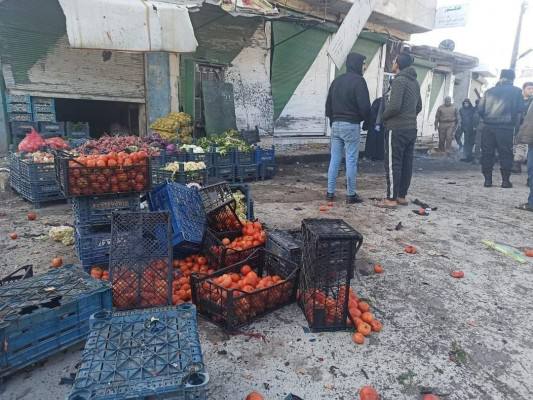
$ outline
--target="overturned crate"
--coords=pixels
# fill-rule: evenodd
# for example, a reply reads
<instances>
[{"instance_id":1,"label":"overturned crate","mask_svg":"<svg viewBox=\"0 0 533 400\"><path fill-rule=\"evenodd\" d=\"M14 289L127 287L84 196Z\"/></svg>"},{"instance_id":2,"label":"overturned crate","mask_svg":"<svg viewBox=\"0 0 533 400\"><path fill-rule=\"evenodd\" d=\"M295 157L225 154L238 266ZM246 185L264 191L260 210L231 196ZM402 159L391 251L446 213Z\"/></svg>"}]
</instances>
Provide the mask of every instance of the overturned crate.
<instances>
[{"instance_id":1,"label":"overturned crate","mask_svg":"<svg viewBox=\"0 0 533 400\"><path fill-rule=\"evenodd\" d=\"M85 339L89 331L89 317L94 313L111 308L111 288L107 283L93 279L78 266L68 265L34 277L10 282L9 284L0 286L0 343L0 377L7 376L20 369L40 361L64 349Z\"/></svg>"},{"instance_id":2,"label":"overturned crate","mask_svg":"<svg viewBox=\"0 0 533 400\"><path fill-rule=\"evenodd\" d=\"M91 330L82 355L81 363L68 400L168 399L183 400L206 400L209 377L204 365L197 325L196 311L193 305L188 304L177 307L165 307L124 312L106 312L96 313L91 319Z\"/></svg>"},{"instance_id":3,"label":"overturned crate","mask_svg":"<svg viewBox=\"0 0 533 400\"><path fill-rule=\"evenodd\" d=\"M111 233L110 264L110 277L113 287L113 304L118 309L128 309L172 305L172 285L173 277L170 221L168 212L140 212L136 213L120 212L113 214Z\"/></svg>"}]
</instances>

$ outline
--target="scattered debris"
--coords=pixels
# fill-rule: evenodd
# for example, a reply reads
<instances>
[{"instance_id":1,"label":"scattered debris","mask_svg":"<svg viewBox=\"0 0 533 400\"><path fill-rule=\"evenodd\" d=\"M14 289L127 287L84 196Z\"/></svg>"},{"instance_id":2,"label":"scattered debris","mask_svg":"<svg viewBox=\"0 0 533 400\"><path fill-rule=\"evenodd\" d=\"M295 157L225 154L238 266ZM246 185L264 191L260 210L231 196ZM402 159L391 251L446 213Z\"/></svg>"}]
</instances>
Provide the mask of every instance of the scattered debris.
<instances>
[{"instance_id":1,"label":"scattered debris","mask_svg":"<svg viewBox=\"0 0 533 400\"><path fill-rule=\"evenodd\" d=\"M494 242L489 240L483 240L482 243L490 249L494 250L504 255L509 257L522 264L528 263L527 258L517 249L511 246L499 243Z\"/></svg>"},{"instance_id":2,"label":"scattered debris","mask_svg":"<svg viewBox=\"0 0 533 400\"><path fill-rule=\"evenodd\" d=\"M449 353L449 357L451 361L452 361L458 365L463 365L467 362L468 358L468 354L463 350L457 342L453 341L452 343L452 347Z\"/></svg>"}]
</instances>

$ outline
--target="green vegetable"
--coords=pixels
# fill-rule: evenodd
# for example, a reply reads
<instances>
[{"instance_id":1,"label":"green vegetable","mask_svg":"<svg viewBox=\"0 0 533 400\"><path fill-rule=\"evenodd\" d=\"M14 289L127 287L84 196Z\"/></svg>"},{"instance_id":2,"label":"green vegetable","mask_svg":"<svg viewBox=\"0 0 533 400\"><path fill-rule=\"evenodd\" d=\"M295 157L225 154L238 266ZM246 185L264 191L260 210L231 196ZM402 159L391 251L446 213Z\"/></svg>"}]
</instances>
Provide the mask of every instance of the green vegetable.
<instances>
[{"instance_id":1,"label":"green vegetable","mask_svg":"<svg viewBox=\"0 0 533 400\"><path fill-rule=\"evenodd\" d=\"M208 151L210 148L214 148L217 153L224 155L234 149L243 152L248 152L252 151L252 147L245 142L242 138L239 132L235 130L229 130L220 135L213 135L206 137L200 138L197 144L205 150Z\"/></svg>"}]
</instances>

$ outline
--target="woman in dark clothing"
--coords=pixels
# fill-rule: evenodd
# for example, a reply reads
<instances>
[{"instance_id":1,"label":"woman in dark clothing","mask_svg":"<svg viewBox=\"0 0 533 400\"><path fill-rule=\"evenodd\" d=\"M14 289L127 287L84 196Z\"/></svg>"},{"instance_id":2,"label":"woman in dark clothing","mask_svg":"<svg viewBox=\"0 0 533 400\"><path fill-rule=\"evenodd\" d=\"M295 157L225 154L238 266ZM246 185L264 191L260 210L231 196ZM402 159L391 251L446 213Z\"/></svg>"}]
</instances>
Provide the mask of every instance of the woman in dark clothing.
<instances>
[{"instance_id":1,"label":"woman in dark clothing","mask_svg":"<svg viewBox=\"0 0 533 400\"><path fill-rule=\"evenodd\" d=\"M471 162L474 160L473 153L473 149L475 144L476 134L475 124L476 114L476 110L473 106L470 100L468 98L463 101L463 104L460 110L460 115L461 121L459 130L460 134L464 134L464 158L460 160L466 162Z\"/></svg>"},{"instance_id":2,"label":"woman in dark clothing","mask_svg":"<svg viewBox=\"0 0 533 400\"><path fill-rule=\"evenodd\" d=\"M367 130L367 134L365 150L365 157L370 159L373 161L380 161L384 160L384 130L381 116L383 112L382 101L383 98L378 98L373 102L368 123L364 123L363 130Z\"/></svg>"}]
</instances>

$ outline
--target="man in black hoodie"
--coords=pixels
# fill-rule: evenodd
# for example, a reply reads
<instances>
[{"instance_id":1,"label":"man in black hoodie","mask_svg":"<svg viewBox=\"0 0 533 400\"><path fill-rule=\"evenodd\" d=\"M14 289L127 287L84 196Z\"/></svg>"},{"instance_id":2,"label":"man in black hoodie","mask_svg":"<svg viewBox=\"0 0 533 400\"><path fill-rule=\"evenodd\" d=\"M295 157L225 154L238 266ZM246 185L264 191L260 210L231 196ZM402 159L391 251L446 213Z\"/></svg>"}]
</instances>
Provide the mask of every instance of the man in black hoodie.
<instances>
[{"instance_id":1,"label":"man in black hoodie","mask_svg":"<svg viewBox=\"0 0 533 400\"><path fill-rule=\"evenodd\" d=\"M332 130L331 139L331 156L328 174L327 200L333 200L335 196L336 182L344 151L346 159L347 199L348 204L363 202L357 194L356 189L357 164L359 154L360 132L360 123L368 119L371 107L367 84L363 76L363 69L365 62L365 57L357 53L350 53L346 59L347 72L336 78L330 86L326 104L326 115L329 119Z\"/></svg>"},{"instance_id":2,"label":"man in black hoodie","mask_svg":"<svg viewBox=\"0 0 533 400\"><path fill-rule=\"evenodd\" d=\"M481 161L483 174L485 178L484 187L492 187L492 174L495 161L494 156L497 149L499 157L502 179L502 188L512 188L510 177L513 164L513 145L514 135L518 130L524 108L521 90L513 85L516 73L512 70L502 70L500 80L497 85L486 92L479 105L478 112L483 122L482 139L482 154Z\"/></svg>"},{"instance_id":3,"label":"man in black hoodie","mask_svg":"<svg viewBox=\"0 0 533 400\"><path fill-rule=\"evenodd\" d=\"M383 117L385 128L385 166L387 182L387 197L380 206L387 208L395 208L399 205L408 205L406 198L411 183L415 143L417 136L417 116L422 109L422 101L420 93L420 86L417 80L417 74L412 65L414 61L413 57L407 53L402 53L397 58L393 66L393 72L397 74L391 85L390 99L384 110Z\"/></svg>"}]
</instances>

